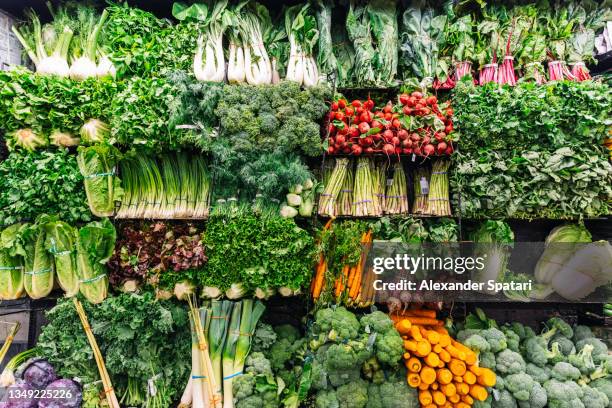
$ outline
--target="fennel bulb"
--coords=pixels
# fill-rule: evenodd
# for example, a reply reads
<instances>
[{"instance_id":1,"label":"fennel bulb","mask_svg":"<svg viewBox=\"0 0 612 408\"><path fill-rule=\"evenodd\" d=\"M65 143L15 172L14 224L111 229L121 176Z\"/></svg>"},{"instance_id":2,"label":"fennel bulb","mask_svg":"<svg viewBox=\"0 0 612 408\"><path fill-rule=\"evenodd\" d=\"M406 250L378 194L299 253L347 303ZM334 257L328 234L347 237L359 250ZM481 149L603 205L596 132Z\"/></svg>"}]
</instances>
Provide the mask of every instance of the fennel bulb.
<instances>
[{"instance_id":1,"label":"fennel bulb","mask_svg":"<svg viewBox=\"0 0 612 408\"><path fill-rule=\"evenodd\" d=\"M36 64L36 69L38 74L45 75L56 75L60 77L68 77L70 73L70 69L68 63L65 59L58 55L53 55L48 57L44 57Z\"/></svg>"},{"instance_id":2,"label":"fennel bulb","mask_svg":"<svg viewBox=\"0 0 612 408\"><path fill-rule=\"evenodd\" d=\"M116 68L110 59L105 55L103 53L98 62L96 70L96 76L99 78L109 77L116 78Z\"/></svg>"},{"instance_id":3,"label":"fennel bulb","mask_svg":"<svg viewBox=\"0 0 612 408\"><path fill-rule=\"evenodd\" d=\"M298 215L298 211L297 209L293 207L288 205L283 205L280 211L280 215L284 218L293 218L297 216Z\"/></svg>"},{"instance_id":4,"label":"fennel bulb","mask_svg":"<svg viewBox=\"0 0 612 408\"><path fill-rule=\"evenodd\" d=\"M586 243L591 242L591 235L584 226L575 224L567 224L556 227L550 232L545 241L545 249L537 263L535 269L536 282L549 285L554 276L574 253L577 243Z\"/></svg>"},{"instance_id":5,"label":"fennel bulb","mask_svg":"<svg viewBox=\"0 0 612 408\"><path fill-rule=\"evenodd\" d=\"M80 139L69 133L58 131L54 131L49 138L52 144L59 147L71 147L79 145Z\"/></svg>"},{"instance_id":6,"label":"fennel bulb","mask_svg":"<svg viewBox=\"0 0 612 408\"><path fill-rule=\"evenodd\" d=\"M552 278L551 284L554 291L567 300L580 300L594 292L599 287L608 284L612 281L612 245L606 241L597 241L585 245L577 250Z\"/></svg>"},{"instance_id":7,"label":"fennel bulb","mask_svg":"<svg viewBox=\"0 0 612 408\"><path fill-rule=\"evenodd\" d=\"M82 56L73 62L70 68L70 78L77 81L82 81L87 79L92 78L97 76L97 66L95 62L88 57Z\"/></svg>"},{"instance_id":8,"label":"fennel bulb","mask_svg":"<svg viewBox=\"0 0 612 408\"><path fill-rule=\"evenodd\" d=\"M90 32L86 34L86 37L83 41L83 48L77 51L80 55L72 63L70 70L70 78L77 81L81 81L98 76L98 65L95 63L98 38L102 28L108 15L108 11L105 9L100 17L99 21L94 25L90 27ZM85 35L85 33L81 33L81 35Z\"/></svg>"},{"instance_id":9,"label":"fennel bulb","mask_svg":"<svg viewBox=\"0 0 612 408\"><path fill-rule=\"evenodd\" d=\"M20 147L27 151L33 151L40 147L44 147L48 145L48 140L44 137L38 134L31 129L27 128L28 129L20 129L16 131L9 134L9 138L7 140L7 146L11 151L16 146Z\"/></svg>"},{"instance_id":10,"label":"fennel bulb","mask_svg":"<svg viewBox=\"0 0 612 408\"><path fill-rule=\"evenodd\" d=\"M300 206L302 202L302 198L299 194L290 193L286 195L287 204L293 207L298 207Z\"/></svg>"}]
</instances>

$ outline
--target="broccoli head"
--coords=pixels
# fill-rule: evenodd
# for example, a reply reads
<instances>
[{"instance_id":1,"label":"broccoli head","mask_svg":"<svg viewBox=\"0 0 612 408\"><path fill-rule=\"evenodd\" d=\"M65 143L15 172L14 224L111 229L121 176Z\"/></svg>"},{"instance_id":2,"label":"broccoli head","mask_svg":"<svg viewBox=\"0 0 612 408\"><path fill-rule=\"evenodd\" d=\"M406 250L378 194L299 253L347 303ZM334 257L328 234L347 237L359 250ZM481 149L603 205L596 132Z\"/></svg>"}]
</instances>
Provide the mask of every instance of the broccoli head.
<instances>
[{"instance_id":1,"label":"broccoli head","mask_svg":"<svg viewBox=\"0 0 612 408\"><path fill-rule=\"evenodd\" d=\"M385 377L384 372L380 363L376 357L371 357L363 364L362 369L363 374L366 379L375 384L380 384L385 382Z\"/></svg>"},{"instance_id":2,"label":"broccoli head","mask_svg":"<svg viewBox=\"0 0 612 408\"><path fill-rule=\"evenodd\" d=\"M510 392L506 390L502 390L499 394L498 398L493 400L491 404L492 408L517 408L517 402Z\"/></svg>"},{"instance_id":3,"label":"broccoli head","mask_svg":"<svg viewBox=\"0 0 612 408\"><path fill-rule=\"evenodd\" d=\"M241 400L245 399L253 394L255 390L256 380L256 375L248 373L237 377L233 379L232 385L233 395L235 400Z\"/></svg>"},{"instance_id":4,"label":"broccoli head","mask_svg":"<svg viewBox=\"0 0 612 408\"><path fill-rule=\"evenodd\" d=\"M493 399L491 395L489 394L486 400L483 401L475 400L473 404L472 405L473 408L491 408L492 406Z\"/></svg>"},{"instance_id":5,"label":"broccoli head","mask_svg":"<svg viewBox=\"0 0 612 408\"><path fill-rule=\"evenodd\" d=\"M456 338L460 343L464 343L468 337L477 334L479 335L482 330L476 329L464 329L457 332Z\"/></svg>"},{"instance_id":6,"label":"broccoli head","mask_svg":"<svg viewBox=\"0 0 612 408\"><path fill-rule=\"evenodd\" d=\"M288 324L284 324L286 325L281 325L274 327L274 331L276 334L278 339L287 339L290 343L294 343L297 339L301 337L300 331L295 326Z\"/></svg>"},{"instance_id":7,"label":"broccoli head","mask_svg":"<svg viewBox=\"0 0 612 408\"><path fill-rule=\"evenodd\" d=\"M608 349L606 344L602 341L596 338L586 338L581 340L576 343L576 349L579 353L587 344L593 346L592 355L595 364L599 364L604 358L608 353Z\"/></svg>"},{"instance_id":8,"label":"broccoli head","mask_svg":"<svg viewBox=\"0 0 612 408\"><path fill-rule=\"evenodd\" d=\"M578 353L572 354L568 356L568 362L580 370L583 375L588 375L594 372L596 368L592 355L592 352L594 348L591 344L586 344Z\"/></svg>"},{"instance_id":9,"label":"broccoli head","mask_svg":"<svg viewBox=\"0 0 612 408\"><path fill-rule=\"evenodd\" d=\"M602 378L594 380L589 383L589 386L596 389L601 392L605 394L610 402L612 402L612 378L607 377L609 378Z\"/></svg>"},{"instance_id":10,"label":"broccoli head","mask_svg":"<svg viewBox=\"0 0 612 408\"><path fill-rule=\"evenodd\" d=\"M582 398L585 408L607 408L610 402L606 394L602 392L595 388L592 388L586 385L582 387L584 394Z\"/></svg>"},{"instance_id":11,"label":"broccoli head","mask_svg":"<svg viewBox=\"0 0 612 408\"><path fill-rule=\"evenodd\" d=\"M490 345L485 338L478 334L473 334L466 338L463 342L464 345L472 350L477 353L486 352L492 350Z\"/></svg>"},{"instance_id":12,"label":"broccoli head","mask_svg":"<svg viewBox=\"0 0 612 408\"><path fill-rule=\"evenodd\" d=\"M336 394L340 408L365 408L368 401L367 383L360 379L359 379L337 387Z\"/></svg>"},{"instance_id":13,"label":"broccoli head","mask_svg":"<svg viewBox=\"0 0 612 408\"><path fill-rule=\"evenodd\" d=\"M285 367L286 363L291 359L292 355L292 343L287 339L278 339L272 346L266 354L270 361L271 366L274 371L277 371Z\"/></svg>"},{"instance_id":14,"label":"broccoli head","mask_svg":"<svg viewBox=\"0 0 612 408\"><path fill-rule=\"evenodd\" d=\"M341 342L341 341L354 339L358 337L360 330L360 324L355 315L343 307L330 308L320 309L315 316L315 321L312 330L315 335L323 335L328 340Z\"/></svg>"},{"instance_id":15,"label":"broccoli head","mask_svg":"<svg viewBox=\"0 0 612 408\"><path fill-rule=\"evenodd\" d=\"M317 392L315 399L315 408L340 408L338 400L336 394L336 390L321 390Z\"/></svg>"},{"instance_id":16,"label":"broccoli head","mask_svg":"<svg viewBox=\"0 0 612 408\"><path fill-rule=\"evenodd\" d=\"M513 350L511 351L519 352L520 340L520 336L516 333L514 332L510 326L502 326L501 331L505 334L506 338L507 344L508 349Z\"/></svg>"},{"instance_id":17,"label":"broccoli head","mask_svg":"<svg viewBox=\"0 0 612 408\"><path fill-rule=\"evenodd\" d=\"M245 360L246 372L251 372L255 374L272 374L272 370L270 361L266 358L264 354L260 352L251 352Z\"/></svg>"},{"instance_id":18,"label":"broccoli head","mask_svg":"<svg viewBox=\"0 0 612 408\"><path fill-rule=\"evenodd\" d=\"M506 384L505 379L501 376L498 375L496 378L496 383L493 388L499 391L503 390L506 388Z\"/></svg>"},{"instance_id":19,"label":"broccoli head","mask_svg":"<svg viewBox=\"0 0 612 408\"><path fill-rule=\"evenodd\" d=\"M593 338L595 337L590 327L582 325L577 325L573 327L574 334L572 338L573 342L576 343L581 340L588 338Z\"/></svg>"},{"instance_id":20,"label":"broccoli head","mask_svg":"<svg viewBox=\"0 0 612 408\"><path fill-rule=\"evenodd\" d=\"M503 332L496 328L493 327L482 331L480 334L490 345L490 349L493 353L497 353L507 348L507 341L505 336Z\"/></svg>"},{"instance_id":21,"label":"broccoli head","mask_svg":"<svg viewBox=\"0 0 612 408\"><path fill-rule=\"evenodd\" d=\"M271 391L262 394L252 395L242 400L238 400L235 404L235 408L277 408L279 405L279 400L277 395L275 391Z\"/></svg>"},{"instance_id":22,"label":"broccoli head","mask_svg":"<svg viewBox=\"0 0 612 408\"><path fill-rule=\"evenodd\" d=\"M562 353L561 348L558 342L554 342L551 346L549 351L547 348L546 356L549 364L557 364L555 363L566 361L567 357L567 356Z\"/></svg>"},{"instance_id":23,"label":"broccoli head","mask_svg":"<svg viewBox=\"0 0 612 408\"><path fill-rule=\"evenodd\" d=\"M542 384L550 379L550 369L547 367L540 367L532 363L528 363L525 368L525 372L533 378L538 383Z\"/></svg>"},{"instance_id":24,"label":"broccoli head","mask_svg":"<svg viewBox=\"0 0 612 408\"><path fill-rule=\"evenodd\" d=\"M528 326L523 325L519 322L514 322L510 324L510 326L511 330L518 335L521 341L525 340L532 337L535 337L535 332Z\"/></svg>"},{"instance_id":25,"label":"broccoli head","mask_svg":"<svg viewBox=\"0 0 612 408\"><path fill-rule=\"evenodd\" d=\"M499 353L496 357L496 362L495 371L503 375L516 374L525 371L526 364L523 358L520 354L509 349L505 349Z\"/></svg>"},{"instance_id":26,"label":"broccoli head","mask_svg":"<svg viewBox=\"0 0 612 408\"><path fill-rule=\"evenodd\" d=\"M380 392L382 403L382 408L418 408L420 405L418 401L418 396L416 390L408 386L406 382L401 380L397 382L387 381L380 385Z\"/></svg>"},{"instance_id":27,"label":"broccoli head","mask_svg":"<svg viewBox=\"0 0 612 408\"><path fill-rule=\"evenodd\" d=\"M341 344L332 344L327 350L325 354L325 362L326 366L329 371L337 369L342 370L356 368L360 369L364 362L370 358L372 354L372 350L368 348L366 342L356 341L351 341Z\"/></svg>"},{"instance_id":28,"label":"broccoli head","mask_svg":"<svg viewBox=\"0 0 612 408\"><path fill-rule=\"evenodd\" d=\"M531 389L528 401L518 401L519 408L544 408L547 403L547 395L545 390L541 384L537 382L534 382Z\"/></svg>"},{"instance_id":29,"label":"broccoli head","mask_svg":"<svg viewBox=\"0 0 612 408\"><path fill-rule=\"evenodd\" d=\"M478 355L479 362L479 366L482 367L486 368L495 369L496 361L495 354L491 352L483 352Z\"/></svg>"},{"instance_id":30,"label":"broccoli head","mask_svg":"<svg viewBox=\"0 0 612 408\"><path fill-rule=\"evenodd\" d=\"M393 326L390 329L382 333L379 332L375 339L376 356L381 363L389 365L393 367L397 366L402 359L402 356L404 351L403 344L403 340Z\"/></svg>"},{"instance_id":31,"label":"broccoli head","mask_svg":"<svg viewBox=\"0 0 612 408\"><path fill-rule=\"evenodd\" d=\"M271 325L264 323L260 322L257 326L256 330L252 339L251 348L252 351L266 351L275 343L277 339L277 335Z\"/></svg>"},{"instance_id":32,"label":"broccoli head","mask_svg":"<svg viewBox=\"0 0 612 408\"><path fill-rule=\"evenodd\" d=\"M531 391L535 382L530 376L523 372L520 373L512 374L505 377L505 387L513 396L517 401L528 401L531 394Z\"/></svg>"},{"instance_id":33,"label":"broccoli head","mask_svg":"<svg viewBox=\"0 0 612 408\"><path fill-rule=\"evenodd\" d=\"M524 355L528 361L540 367L544 367L548 361L548 357L547 341L543 338L539 336L531 337L526 340L523 347L524 349Z\"/></svg>"},{"instance_id":34,"label":"broccoli head","mask_svg":"<svg viewBox=\"0 0 612 408\"><path fill-rule=\"evenodd\" d=\"M584 393L581 387L576 383L572 381L566 381L564 382L552 379L543 384L547 394L549 408L585 408L584 404L581 401Z\"/></svg>"},{"instance_id":35,"label":"broccoli head","mask_svg":"<svg viewBox=\"0 0 612 408\"><path fill-rule=\"evenodd\" d=\"M572 327L562 319L559 317L553 317L548 320L545 324L547 330L540 335L546 339L549 339L558 334L569 339L571 339L574 335Z\"/></svg>"},{"instance_id":36,"label":"broccoli head","mask_svg":"<svg viewBox=\"0 0 612 408\"><path fill-rule=\"evenodd\" d=\"M375 311L371 313L363 316L362 316L360 320L361 327L367 331L365 332L373 331L381 334L386 333L390 330L394 330L394 326L393 322L388 315L380 311Z\"/></svg>"},{"instance_id":37,"label":"broccoli head","mask_svg":"<svg viewBox=\"0 0 612 408\"><path fill-rule=\"evenodd\" d=\"M555 379L562 382L566 381L577 380L581 377L581 373L579 369L570 364L566 362L557 362L553 367L551 371L551 376Z\"/></svg>"},{"instance_id":38,"label":"broccoli head","mask_svg":"<svg viewBox=\"0 0 612 408\"><path fill-rule=\"evenodd\" d=\"M576 352L575 346L573 342L568 338L558 335L557 335L552 338L551 342L552 344L557 343L558 343L560 351L563 355L568 356Z\"/></svg>"},{"instance_id":39,"label":"broccoli head","mask_svg":"<svg viewBox=\"0 0 612 408\"><path fill-rule=\"evenodd\" d=\"M366 408L383 408L382 395L381 397L380 383L373 383L369 382L368 385L368 400Z\"/></svg>"}]
</instances>

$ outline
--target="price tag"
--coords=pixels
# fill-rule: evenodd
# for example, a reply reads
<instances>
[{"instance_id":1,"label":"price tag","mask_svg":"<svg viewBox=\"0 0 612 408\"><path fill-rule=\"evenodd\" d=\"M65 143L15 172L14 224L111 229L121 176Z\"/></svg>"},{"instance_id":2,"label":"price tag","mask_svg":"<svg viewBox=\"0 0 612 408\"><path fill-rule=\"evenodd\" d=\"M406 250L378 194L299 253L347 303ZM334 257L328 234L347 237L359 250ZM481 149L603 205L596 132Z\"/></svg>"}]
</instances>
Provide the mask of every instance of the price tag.
<instances>
[{"instance_id":1,"label":"price tag","mask_svg":"<svg viewBox=\"0 0 612 408\"><path fill-rule=\"evenodd\" d=\"M416 154L413 153L412 156L412 160L411 158L412 162L415 162L416 158Z\"/></svg>"},{"instance_id":2,"label":"price tag","mask_svg":"<svg viewBox=\"0 0 612 408\"><path fill-rule=\"evenodd\" d=\"M391 178L387 179L386 184L388 187L392 185L393 184L393 180L394 179Z\"/></svg>"},{"instance_id":3,"label":"price tag","mask_svg":"<svg viewBox=\"0 0 612 408\"><path fill-rule=\"evenodd\" d=\"M420 180L421 194L425 195L429 193L429 184L426 178L422 176Z\"/></svg>"}]
</instances>

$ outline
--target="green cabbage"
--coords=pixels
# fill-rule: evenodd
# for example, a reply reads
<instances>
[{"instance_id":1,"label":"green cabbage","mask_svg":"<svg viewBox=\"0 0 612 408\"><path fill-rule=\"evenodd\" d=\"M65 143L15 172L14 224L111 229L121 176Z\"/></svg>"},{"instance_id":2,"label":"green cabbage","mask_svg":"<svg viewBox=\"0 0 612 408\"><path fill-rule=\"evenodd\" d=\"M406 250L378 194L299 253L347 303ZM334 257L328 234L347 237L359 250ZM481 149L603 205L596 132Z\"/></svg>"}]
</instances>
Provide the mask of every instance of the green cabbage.
<instances>
[{"instance_id":1,"label":"green cabbage","mask_svg":"<svg viewBox=\"0 0 612 408\"><path fill-rule=\"evenodd\" d=\"M108 262L114 251L116 236L116 231L112 223L107 218L100 221L91 222L78 230L77 249L77 260L78 272L80 280L80 291L86 299L93 303L100 303L107 297L108 289L108 278L105 264Z\"/></svg>"},{"instance_id":2,"label":"green cabbage","mask_svg":"<svg viewBox=\"0 0 612 408\"><path fill-rule=\"evenodd\" d=\"M79 290L79 281L77 272L76 257L76 229L64 222L60 221L57 216L47 216L39 221L43 223L46 234L45 246L49 253L53 256L55 268L59 285L64 291L67 297L75 296Z\"/></svg>"},{"instance_id":3,"label":"green cabbage","mask_svg":"<svg viewBox=\"0 0 612 408\"><path fill-rule=\"evenodd\" d=\"M577 243L587 243L592 241L591 235L587 229L582 225L574 224L565 224L555 228L550 232L545 241L546 247L535 268L535 278L538 283L550 285L554 276L569 259L575 251ZM558 243L562 243L562 245L553 245Z\"/></svg>"},{"instance_id":4,"label":"green cabbage","mask_svg":"<svg viewBox=\"0 0 612 408\"><path fill-rule=\"evenodd\" d=\"M1 231L0 236L0 300L12 300L20 298L24 295L24 261L23 256L25 252L20 240L20 231L24 225L22 224L15 224Z\"/></svg>"}]
</instances>

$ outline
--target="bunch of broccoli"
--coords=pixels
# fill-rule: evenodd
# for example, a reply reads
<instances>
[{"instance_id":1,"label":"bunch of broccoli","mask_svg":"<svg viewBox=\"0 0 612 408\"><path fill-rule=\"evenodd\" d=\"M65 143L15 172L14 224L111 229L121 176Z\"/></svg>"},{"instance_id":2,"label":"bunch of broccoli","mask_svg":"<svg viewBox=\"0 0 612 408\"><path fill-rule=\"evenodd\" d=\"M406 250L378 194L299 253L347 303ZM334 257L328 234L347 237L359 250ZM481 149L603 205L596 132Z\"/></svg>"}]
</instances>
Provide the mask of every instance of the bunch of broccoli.
<instances>
[{"instance_id":1,"label":"bunch of broccoli","mask_svg":"<svg viewBox=\"0 0 612 408\"><path fill-rule=\"evenodd\" d=\"M415 391L408 386L405 380L405 370L400 364L403 352L403 342L389 317L384 313L378 311L365 315L360 318L343 307L319 309L309 332L309 350L314 356L312 367L312 389L314 393L314 408L408 408L417 407L419 403Z\"/></svg>"},{"instance_id":2,"label":"bunch of broccoli","mask_svg":"<svg viewBox=\"0 0 612 408\"><path fill-rule=\"evenodd\" d=\"M492 323L489 328L460 330L456 337L479 354L479 364L494 370L498 376L497 382L491 395L486 401L473 404L477 408L604 408L612 406L612 360L605 343L595 337L587 326L577 326L573 328L561 318L553 317L546 322L544 331L538 335L530 328L519 323L506 324L500 328Z\"/></svg>"}]
</instances>

